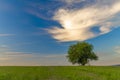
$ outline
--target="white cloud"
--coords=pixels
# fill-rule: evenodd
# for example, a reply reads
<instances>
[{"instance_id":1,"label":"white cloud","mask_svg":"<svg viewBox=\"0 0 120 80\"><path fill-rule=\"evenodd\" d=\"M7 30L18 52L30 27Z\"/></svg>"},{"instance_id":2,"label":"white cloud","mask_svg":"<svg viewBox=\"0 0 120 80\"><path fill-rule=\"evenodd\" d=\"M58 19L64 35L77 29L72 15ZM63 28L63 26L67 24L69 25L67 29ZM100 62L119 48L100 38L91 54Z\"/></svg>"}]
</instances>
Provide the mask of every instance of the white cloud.
<instances>
[{"instance_id":1,"label":"white cloud","mask_svg":"<svg viewBox=\"0 0 120 80\"><path fill-rule=\"evenodd\" d=\"M113 50L117 53L120 53L120 46L115 47L115 50Z\"/></svg>"},{"instance_id":2,"label":"white cloud","mask_svg":"<svg viewBox=\"0 0 120 80\"><path fill-rule=\"evenodd\" d=\"M48 65L69 65L69 64L66 58L66 54L43 54L37 53L23 52L16 52L11 49L11 47L10 49L8 45L1 45L0 48L0 63L1 63L0 65L3 66L16 66L14 65L19 66L33 66Z\"/></svg>"},{"instance_id":3,"label":"white cloud","mask_svg":"<svg viewBox=\"0 0 120 80\"><path fill-rule=\"evenodd\" d=\"M112 29L117 27L120 25L118 24L120 21L120 16L117 16L117 14L120 13L120 1L115 1L115 2L109 5L110 6L106 5L98 6L97 3L94 5L87 7L85 7L81 9L65 9L61 8L56 12L54 17L52 18L57 21L61 24L62 28L56 27L51 28L53 29L48 29L48 32L52 34L53 38L63 42L68 41L81 41L96 37L100 35L105 34L111 31L112 31ZM97 33L95 33L90 30L96 26L100 26L98 28L100 32L96 34ZM119 19L113 21L116 17ZM73 0L69 0L71 1Z\"/></svg>"},{"instance_id":4,"label":"white cloud","mask_svg":"<svg viewBox=\"0 0 120 80\"><path fill-rule=\"evenodd\" d=\"M39 65L45 66L49 66L53 65L56 66L61 65L61 66L65 65L69 66L67 65L72 65L69 61L68 63L68 59L66 57L67 54L46 54L32 53L26 52L28 53L24 52L19 52L9 51L10 50L6 51L0 52L0 63L1 63L0 65L3 66L16 66L14 65L19 66L41 66ZM92 60L91 65L108 65L119 64L120 60L119 59L120 57L117 57L113 55L103 55L99 54L99 58L100 57L98 61L93 61Z\"/></svg>"},{"instance_id":5,"label":"white cloud","mask_svg":"<svg viewBox=\"0 0 120 80\"><path fill-rule=\"evenodd\" d=\"M69 66L73 65L69 62L68 63L68 59L67 59L65 54L49 54L45 55L41 54L29 54L31 55L27 54L27 55L25 54L24 56L24 53L20 53L19 55L19 52L17 56L15 53L15 57L12 53L12 55L8 54L10 55L5 55L0 57L0 63L1 63L0 65L5 66L11 66L9 65L14 66L12 65L16 66L14 65L19 66L41 66L39 65L46 66L63 66L67 65L67 66L71 65ZM92 61L90 62L92 66L93 65L110 65L119 64L120 60L120 57L112 56L112 59L109 55L109 57L107 57L107 60L105 56L104 60L101 56L100 59L97 61ZM21 55L23 56L20 56Z\"/></svg>"},{"instance_id":6,"label":"white cloud","mask_svg":"<svg viewBox=\"0 0 120 80\"><path fill-rule=\"evenodd\" d=\"M33 10L27 9L27 13L28 12L33 15L38 16L36 17L41 18L45 20L51 20L51 18L48 18L44 16L38 12L37 12Z\"/></svg>"},{"instance_id":7,"label":"white cloud","mask_svg":"<svg viewBox=\"0 0 120 80\"><path fill-rule=\"evenodd\" d=\"M14 35L12 34L0 34L0 37L12 36Z\"/></svg>"},{"instance_id":8,"label":"white cloud","mask_svg":"<svg viewBox=\"0 0 120 80\"><path fill-rule=\"evenodd\" d=\"M7 52L5 53L0 54L0 62L1 64L0 65L5 66L5 65L8 66L12 65L13 67L13 65L22 66L38 66L42 65L46 66L50 65L48 66L53 65L72 65L67 61L66 56L65 54L45 54L47 55L41 54L33 54L35 53L31 54L22 52Z\"/></svg>"},{"instance_id":9,"label":"white cloud","mask_svg":"<svg viewBox=\"0 0 120 80\"><path fill-rule=\"evenodd\" d=\"M61 0L64 2L68 4L71 4L81 2L86 1L84 0Z\"/></svg>"},{"instance_id":10,"label":"white cloud","mask_svg":"<svg viewBox=\"0 0 120 80\"><path fill-rule=\"evenodd\" d=\"M0 63L1 63L0 65L3 66L16 66L14 65L19 66L41 66L39 65L45 66L49 66L53 65L55 66L62 65L60 66L65 65L72 65L69 61L68 63L68 59L66 57L67 54L41 54L37 53L21 52L16 52L11 50L8 45L1 45L0 48ZM104 55L99 53L98 56L99 56L99 60L97 61L93 61L92 60L91 65L108 65L119 64L120 60L120 56L105 54ZM118 45L115 49L116 52L119 53L120 53L120 48Z\"/></svg>"},{"instance_id":11,"label":"white cloud","mask_svg":"<svg viewBox=\"0 0 120 80\"><path fill-rule=\"evenodd\" d=\"M13 61L14 63L14 60L17 61L20 59L26 58L25 59L33 57L33 54L31 54L24 52L16 52L11 49L11 47L10 49L8 45L0 45L0 62L1 60L3 64L5 60L6 62L7 60L6 65L8 63L9 65L10 60L12 62Z\"/></svg>"},{"instance_id":12,"label":"white cloud","mask_svg":"<svg viewBox=\"0 0 120 80\"><path fill-rule=\"evenodd\" d=\"M120 56L119 58L117 57L113 57L112 59L110 58L106 60L101 60L89 62L91 63L91 65L104 66L108 66L120 64Z\"/></svg>"},{"instance_id":13,"label":"white cloud","mask_svg":"<svg viewBox=\"0 0 120 80\"><path fill-rule=\"evenodd\" d=\"M10 60L8 59L10 58L4 58L6 57L2 58L4 57L0 57L0 61Z\"/></svg>"}]
</instances>

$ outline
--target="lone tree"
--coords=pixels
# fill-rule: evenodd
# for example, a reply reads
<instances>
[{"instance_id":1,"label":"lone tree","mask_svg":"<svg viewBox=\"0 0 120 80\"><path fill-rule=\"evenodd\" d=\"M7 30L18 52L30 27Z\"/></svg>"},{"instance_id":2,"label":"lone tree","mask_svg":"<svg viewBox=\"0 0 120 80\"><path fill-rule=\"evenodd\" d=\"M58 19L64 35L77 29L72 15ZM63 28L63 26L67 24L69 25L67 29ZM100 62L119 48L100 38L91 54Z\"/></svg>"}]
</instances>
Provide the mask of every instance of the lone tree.
<instances>
[{"instance_id":1,"label":"lone tree","mask_svg":"<svg viewBox=\"0 0 120 80\"><path fill-rule=\"evenodd\" d=\"M80 65L80 64L84 66L85 64L89 63L90 60L98 60L98 58L95 54L93 50L93 45L90 44L86 42L79 42L75 44L70 46L68 52L67 58L68 58L71 63L72 61L72 64L76 64L76 63Z\"/></svg>"}]
</instances>

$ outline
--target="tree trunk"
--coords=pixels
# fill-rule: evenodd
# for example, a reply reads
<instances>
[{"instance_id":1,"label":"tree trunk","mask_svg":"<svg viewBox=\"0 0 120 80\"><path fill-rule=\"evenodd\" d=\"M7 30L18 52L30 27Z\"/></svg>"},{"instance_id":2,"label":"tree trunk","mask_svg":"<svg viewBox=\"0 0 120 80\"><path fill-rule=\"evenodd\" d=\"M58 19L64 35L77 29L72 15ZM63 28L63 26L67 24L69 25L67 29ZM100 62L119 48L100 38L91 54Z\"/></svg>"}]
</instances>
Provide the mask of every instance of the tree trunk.
<instances>
[{"instance_id":1,"label":"tree trunk","mask_svg":"<svg viewBox=\"0 0 120 80\"><path fill-rule=\"evenodd\" d=\"M82 63L82 66L85 66L85 63Z\"/></svg>"}]
</instances>

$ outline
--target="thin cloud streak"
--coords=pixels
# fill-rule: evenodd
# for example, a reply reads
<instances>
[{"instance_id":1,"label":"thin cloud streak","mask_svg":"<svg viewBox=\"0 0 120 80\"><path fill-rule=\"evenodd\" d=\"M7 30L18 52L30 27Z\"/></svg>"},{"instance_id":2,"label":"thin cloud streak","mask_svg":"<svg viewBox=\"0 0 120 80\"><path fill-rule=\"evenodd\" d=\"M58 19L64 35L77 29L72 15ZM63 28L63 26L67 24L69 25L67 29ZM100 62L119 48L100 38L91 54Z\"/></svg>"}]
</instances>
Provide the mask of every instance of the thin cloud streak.
<instances>
[{"instance_id":1,"label":"thin cloud streak","mask_svg":"<svg viewBox=\"0 0 120 80\"><path fill-rule=\"evenodd\" d=\"M115 52L120 54L120 46L116 46L114 50ZM119 54L119 56L120 56L120 55Z\"/></svg>"},{"instance_id":2,"label":"thin cloud streak","mask_svg":"<svg viewBox=\"0 0 120 80\"><path fill-rule=\"evenodd\" d=\"M0 38L1 37L13 36L15 34L0 34Z\"/></svg>"},{"instance_id":3,"label":"thin cloud streak","mask_svg":"<svg viewBox=\"0 0 120 80\"><path fill-rule=\"evenodd\" d=\"M5 45L1 45L0 48L0 63L1 63L0 65L3 66L14 66L12 65L17 66L33 66L48 65L69 65L68 61L67 63L66 55L64 54L43 54L37 53L23 52L18 52L20 51L16 52L14 51L10 48L8 47L10 46Z\"/></svg>"},{"instance_id":4,"label":"thin cloud streak","mask_svg":"<svg viewBox=\"0 0 120 80\"><path fill-rule=\"evenodd\" d=\"M24 55L24 53L20 53L20 55L18 51L17 55L15 52L15 57L12 53L10 57L10 53L9 55L5 55L1 57L0 58L0 62L3 64L0 64L0 65L5 66L5 65L10 66L14 65L19 66L23 66L21 65L26 66L41 66L39 65L46 66L52 66L50 65L55 66L60 66L58 65L65 66L65 65L70 66L68 65L72 66L73 65L69 62L68 61L65 54L55 54L49 55L49 54L47 55L33 54L28 55L30 54L25 55L27 54ZM102 58L101 56L99 60L95 62L96 61L91 61L91 65L103 65L105 66L110 65L119 64L120 60L119 59L120 57L115 57L111 59L112 58L102 59ZM23 56L20 56L21 55Z\"/></svg>"},{"instance_id":5,"label":"thin cloud streak","mask_svg":"<svg viewBox=\"0 0 120 80\"><path fill-rule=\"evenodd\" d=\"M68 4L79 3L87 0L62 0L62 2L64 2Z\"/></svg>"},{"instance_id":6,"label":"thin cloud streak","mask_svg":"<svg viewBox=\"0 0 120 80\"><path fill-rule=\"evenodd\" d=\"M28 9L27 12L33 15L34 15L39 18L46 20L53 20L50 18L48 18L40 14L40 13L33 10Z\"/></svg>"},{"instance_id":7,"label":"thin cloud streak","mask_svg":"<svg viewBox=\"0 0 120 80\"><path fill-rule=\"evenodd\" d=\"M45 66L49 66L54 65L52 66L57 66L62 65L60 66L69 65L71 66L72 65L69 61L68 63L68 59L66 57L67 54L43 54L37 53L23 52L19 52L11 51L8 46L4 45L2 45L0 49L0 51L3 51L1 52L0 53L0 63L1 63L0 65L3 66L14 66L12 65L16 66L14 65L19 66L41 66L39 65ZM116 55L118 56L114 55L104 55L99 53L99 60L95 62L93 61L92 60L91 65L110 65L119 64L120 60L119 61L120 56ZM119 47L116 47L116 49L119 49Z\"/></svg>"},{"instance_id":8,"label":"thin cloud streak","mask_svg":"<svg viewBox=\"0 0 120 80\"><path fill-rule=\"evenodd\" d=\"M117 2L116 2L108 6L105 5L101 6L102 7L95 5L99 3L96 3L96 4L89 7L87 7L80 9L67 9L61 8L56 12L54 18L53 16L53 20L55 20L59 22L61 24L62 28L56 27L51 28L53 29L47 29L49 33L51 33L53 38L58 40L59 41L63 42L70 41L82 41L92 38L108 33L114 29L115 28L119 26L119 22L120 18L118 18L118 20L113 21L114 18L118 16L117 15L120 11L120 1L119 1ZM99 33L94 33L91 29L97 26L98 26L100 27L96 27L99 29Z\"/></svg>"}]
</instances>

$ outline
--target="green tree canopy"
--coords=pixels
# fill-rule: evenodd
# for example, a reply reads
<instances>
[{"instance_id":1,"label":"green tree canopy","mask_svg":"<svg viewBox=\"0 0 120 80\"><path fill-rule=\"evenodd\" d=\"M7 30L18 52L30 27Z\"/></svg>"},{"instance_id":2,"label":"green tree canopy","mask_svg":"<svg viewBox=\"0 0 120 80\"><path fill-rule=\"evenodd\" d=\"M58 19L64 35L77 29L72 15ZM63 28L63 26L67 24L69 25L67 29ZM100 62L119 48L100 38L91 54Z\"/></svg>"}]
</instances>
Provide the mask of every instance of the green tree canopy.
<instances>
[{"instance_id":1,"label":"green tree canopy","mask_svg":"<svg viewBox=\"0 0 120 80\"><path fill-rule=\"evenodd\" d=\"M93 49L93 45L90 44L86 42L79 42L75 44L74 44L69 47L68 54L67 56L70 62L72 62L72 64L77 64L75 63L79 64L84 65L88 63L89 63L90 60L97 60L98 58L94 52Z\"/></svg>"}]
</instances>

